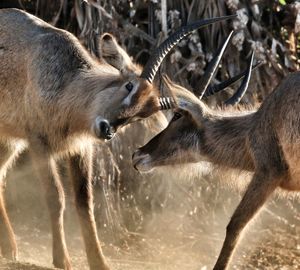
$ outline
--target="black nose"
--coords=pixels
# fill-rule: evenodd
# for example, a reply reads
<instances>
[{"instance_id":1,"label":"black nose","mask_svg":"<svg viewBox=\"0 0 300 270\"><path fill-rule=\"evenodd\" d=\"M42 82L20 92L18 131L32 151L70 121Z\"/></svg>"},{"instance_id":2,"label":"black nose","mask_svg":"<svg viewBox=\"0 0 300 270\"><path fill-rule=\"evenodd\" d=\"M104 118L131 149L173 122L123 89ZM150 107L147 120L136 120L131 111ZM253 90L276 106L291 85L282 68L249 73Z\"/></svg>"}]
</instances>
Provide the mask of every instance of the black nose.
<instances>
[{"instance_id":1,"label":"black nose","mask_svg":"<svg viewBox=\"0 0 300 270\"><path fill-rule=\"evenodd\" d=\"M112 138L114 135L114 129L107 120L99 117L96 121L96 133L99 138L103 138L108 140Z\"/></svg>"},{"instance_id":2,"label":"black nose","mask_svg":"<svg viewBox=\"0 0 300 270\"><path fill-rule=\"evenodd\" d=\"M99 128L101 132L101 133L105 135L110 133L110 126L109 122L105 119L103 119L99 124Z\"/></svg>"}]
</instances>

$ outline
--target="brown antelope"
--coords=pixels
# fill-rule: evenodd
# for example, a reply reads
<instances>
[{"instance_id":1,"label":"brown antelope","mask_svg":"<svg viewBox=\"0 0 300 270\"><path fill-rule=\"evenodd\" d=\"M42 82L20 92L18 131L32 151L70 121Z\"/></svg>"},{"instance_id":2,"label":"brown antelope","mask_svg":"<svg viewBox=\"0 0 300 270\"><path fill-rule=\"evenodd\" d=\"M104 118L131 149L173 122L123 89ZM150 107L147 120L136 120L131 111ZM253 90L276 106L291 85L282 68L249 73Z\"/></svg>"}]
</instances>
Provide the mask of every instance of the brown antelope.
<instances>
[{"instance_id":1,"label":"brown antelope","mask_svg":"<svg viewBox=\"0 0 300 270\"><path fill-rule=\"evenodd\" d=\"M100 62L92 58L73 35L63 30L58 29L27 13L16 9L1 9L0 14L0 145L1 156L0 161L1 171L0 188L0 246L2 255L15 260L17 256L17 247L13 231L6 212L3 198L4 178L7 170L23 149L29 148L37 174L41 180L50 214L53 239L53 265L59 268L72 269L65 241L63 226L64 193L56 166L57 159L63 157L67 158L74 189L76 206L80 222L90 269L109 269L102 253L96 230L93 212L93 201L91 189L92 159L92 144L95 139L110 139L119 127L140 118L146 117L151 112L163 109L158 89L153 84L153 78L163 58L177 42L194 30L213 23L235 17L231 16L202 20L180 28L156 49L143 70L133 63L130 58L111 35L105 33L100 40L101 53L104 60Z\"/></svg>"},{"instance_id":2,"label":"brown antelope","mask_svg":"<svg viewBox=\"0 0 300 270\"><path fill-rule=\"evenodd\" d=\"M192 93L180 86L173 83L164 75L164 82L173 94L173 101L172 106L176 105L173 118L165 129L144 146L137 150L133 156L133 163L136 169L143 171L147 171L159 166L205 161L227 168L239 169L253 172L253 177L247 188L226 229L226 237L220 254L214 268L216 270L227 269L232 255L244 228L255 215L274 191L278 188L289 191L300 191L300 73L296 72L288 76L265 100L257 111L231 112L226 114L226 110L214 110L209 108ZM231 99L229 103L237 101ZM247 76L249 79L250 71Z\"/></svg>"}]
</instances>

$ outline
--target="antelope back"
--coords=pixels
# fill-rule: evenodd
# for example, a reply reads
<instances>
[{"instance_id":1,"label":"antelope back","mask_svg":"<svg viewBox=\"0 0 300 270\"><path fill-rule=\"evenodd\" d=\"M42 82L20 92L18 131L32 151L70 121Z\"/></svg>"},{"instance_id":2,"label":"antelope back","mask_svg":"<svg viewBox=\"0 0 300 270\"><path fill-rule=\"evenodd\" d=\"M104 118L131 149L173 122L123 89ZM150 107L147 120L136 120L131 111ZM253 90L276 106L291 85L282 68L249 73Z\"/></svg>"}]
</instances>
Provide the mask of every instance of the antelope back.
<instances>
[{"instance_id":1,"label":"antelope back","mask_svg":"<svg viewBox=\"0 0 300 270\"><path fill-rule=\"evenodd\" d=\"M117 43L112 35L104 34L100 40L100 53L104 61L100 62L93 58L89 54L72 34L54 27L28 13L15 9L2 9L0 13L0 59L3 64L0 70L2 100L1 111L7 112L0 115L0 120L7 123L5 130L12 126L12 135L21 137L33 130L52 138L55 142L76 133L90 133L99 138L108 138L120 127L139 118L144 118L160 110L159 92L152 82L161 62L170 49L184 37L194 30L216 22L233 18L235 15L203 20L185 26L176 31L155 50L142 72L140 68L132 62L129 56Z\"/></svg>"},{"instance_id":2,"label":"antelope back","mask_svg":"<svg viewBox=\"0 0 300 270\"><path fill-rule=\"evenodd\" d=\"M50 138L61 132L59 136L64 137L72 133L92 131L98 117L106 119L116 129L137 117L146 117L159 109L159 104L157 100L158 90L146 80L140 78L141 71L139 66L135 65L127 54L117 43L113 36L105 34L99 39L103 61L99 62L88 53L74 36L66 31L53 27L45 22L23 11L15 9L1 9L0 14L0 82L1 98L0 107L1 111L0 122L6 122L3 132L8 132L10 136L26 137L26 130L34 130L43 134L48 133Z\"/></svg>"}]
</instances>

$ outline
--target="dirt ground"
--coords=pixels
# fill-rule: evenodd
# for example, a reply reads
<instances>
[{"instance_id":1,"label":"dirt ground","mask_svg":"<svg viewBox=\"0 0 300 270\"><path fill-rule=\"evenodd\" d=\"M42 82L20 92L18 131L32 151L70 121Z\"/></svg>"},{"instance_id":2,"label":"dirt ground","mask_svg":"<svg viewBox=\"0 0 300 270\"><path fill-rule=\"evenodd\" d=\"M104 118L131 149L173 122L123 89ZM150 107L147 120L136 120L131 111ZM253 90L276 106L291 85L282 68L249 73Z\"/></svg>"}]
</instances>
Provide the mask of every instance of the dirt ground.
<instances>
[{"instance_id":1,"label":"dirt ground","mask_svg":"<svg viewBox=\"0 0 300 270\"><path fill-rule=\"evenodd\" d=\"M176 234L172 239L167 231L163 236L160 232L156 236L138 235L128 235L127 239L121 244L117 246L111 245L104 245L104 251L113 270L178 270L182 269L191 270L206 270L211 269L216 257L222 241L222 236L219 234L202 234L204 233L186 235ZM249 229L246 235L239 246L231 264L231 269L268 269L277 270L300 269L300 241L299 237L300 233L299 228L294 228L294 231L288 231L281 227L276 229L273 224L268 229L256 231L255 226ZM17 239L19 246L19 257L20 263L9 262L3 259L0 260L0 270L47 270L51 269L51 235L38 229L32 229L25 225L19 225L16 229ZM79 270L83 270L88 269L81 239L79 234L77 235L70 235L67 239L74 269Z\"/></svg>"},{"instance_id":2,"label":"dirt ground","mask_svg":"<svg viewBox=\"0 0 300 270\"><path fill-rule=\"evenodd\" d=\"M240 199L240 193L234 190L218 186L213 186L212 180L200 181L203 193L199 194L199 189L193 189L197 182L182 182L177 185L171 178L169 183L175 184L167 192L168 196L172 196L172 204L179 202L174 206L168 205L168 201L158 210L151 212L151 216L145 221L143 229L138 232L129 232L113 236L100 229L99 237L102 241L104 251L112 270L211 270L216 260L225 236L226 226L233 211ZM267 204L256 219L247 226L246 232L237 248L229 269L270 270L289 270L300 269L300 228L299 199L279 198L275 197ZM51 237L48 212L35 180L29 181L25 169L21 167L20 178L17 171L9 179L6 193L8 209L15 232L19 251L19 264L0 259L0 270L41 270L52 269ZM66 240L74 270L88 270L87 261L71 194L66 193L67 202L65 220Z\"/></svg>"}]
</instances>

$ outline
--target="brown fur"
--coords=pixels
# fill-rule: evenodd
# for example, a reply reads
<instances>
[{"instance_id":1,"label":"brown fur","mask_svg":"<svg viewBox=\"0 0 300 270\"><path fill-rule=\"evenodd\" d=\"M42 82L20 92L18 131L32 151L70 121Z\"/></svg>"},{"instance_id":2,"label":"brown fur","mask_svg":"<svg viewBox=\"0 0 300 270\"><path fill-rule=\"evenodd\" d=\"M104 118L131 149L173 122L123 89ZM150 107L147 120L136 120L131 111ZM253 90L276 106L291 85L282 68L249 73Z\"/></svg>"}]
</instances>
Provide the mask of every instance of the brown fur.
<instances>
[{"instance_id":1,"label":"brown fur","mask_svg":"<svg viewBox=\"0 0 300 270\"><path fill-rule=\"evenodd\" d=\"M138 117L147 116L147 111L159 110L157 98L158 90L148 83L139 78L140 68L131 62L130 58L111 35L105 33L100 40L101 53L104 61L100 62L90 56L73 35L63 30L58 29L27 13L16 9L1 9L0 14L0 155L0 245L3 256L14 259L17 257L17 247L13 232L5 208L3 194L5 172L20 152L27 146L30 150L36 172L41 180L50 213L53 236L53 262L56 267L71 269L70 261L65 241L63 225L64 193L56 166L57 157L66 157L69 161L70 173L73 183L78 213L89 263L91 269L108 270L97 235L93 213L93 199L91 190L92 156L92 143L98 136L94 132L97 117L107 119L116 129ZM129 93L125 86L129 81L134 85L133 91ZM135 103L147 104L146 110Z\"/></svg>"},{"instance_id":2,"label":"brown fur","mask_svg":"<svg viewBox=\"0 0 300 270\"><path fill-rule=\"evenodd\" d=\"M224 167L250 171L255 172L239 205L235 211L227 227L226 237L221 252L214 268L216 270L227 269L229 263L240 236L245 227L264 204L277 187L289 191L300 191L300 78L300 72L289 75L266 99L258 110L232 113L226 116L226 111L218 111L210 109L190 92L179 86L172 83L169 79L165 78L165 82L177 98L178 106L177 112L181 114L181 118L172 120L166 129L137 151L133 157L136 169L147 170L157 166L168 165L206 160Z\"/></svg>"}]
</instances>

